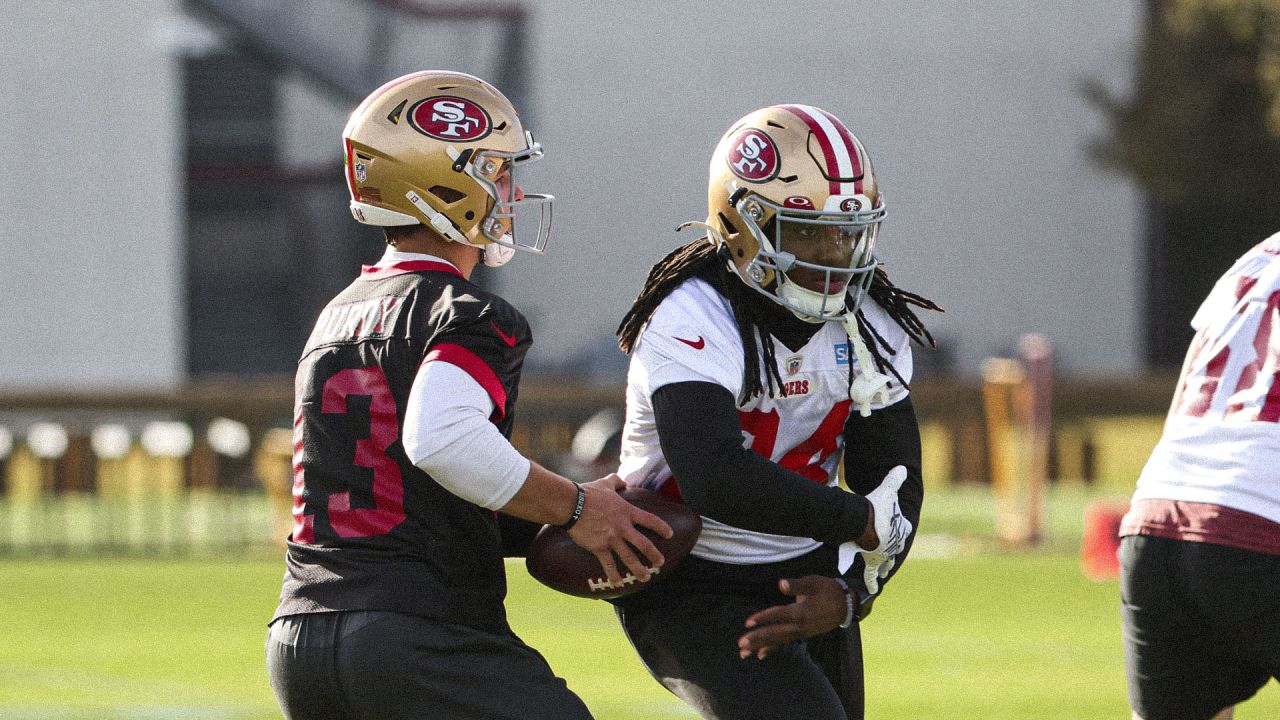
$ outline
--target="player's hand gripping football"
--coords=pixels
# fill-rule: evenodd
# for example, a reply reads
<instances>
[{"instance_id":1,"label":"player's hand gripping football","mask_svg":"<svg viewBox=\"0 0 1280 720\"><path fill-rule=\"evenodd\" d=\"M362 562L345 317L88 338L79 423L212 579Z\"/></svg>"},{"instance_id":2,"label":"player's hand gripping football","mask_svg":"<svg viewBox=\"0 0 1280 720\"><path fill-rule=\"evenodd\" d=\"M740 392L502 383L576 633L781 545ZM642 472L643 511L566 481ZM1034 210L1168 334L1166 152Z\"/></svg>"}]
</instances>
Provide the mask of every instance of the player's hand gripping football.
<instances>
[{"instance_id":1,"label":"player's hand gripping football","mask_svg":"<svg viewBox=\"0 0 1280 720\"><path fill-rule=\"evenodd\" d=\"M749 630L738 639L739 655L744 659L754 654L761 660L786 643L819 635L838 627L845 619L848 610L845 589L833 578L813 575L779 581L779 588L783 594L796 598L794 603L774 606L759 611L746 618L745 625Z\"/></svg>"},{"instance_id":2,"label":"player's hand gripping football","mask_svg":"<svg viewBox=\"0 0 1280 720\"><path fill-rule=\"evenodd\" d=\"M879 592L879 580L887 577L896 562L896 556L902 552L913 528L912 523L902 514L898 500L898 491L907 477L906 468L900 465L893 468L877 488L864 497L871 503L873 536L870 532L858 541L865 563L864 582L869 593L873 595Z\"/></svg>"},{"instance_id":3,"label":"player's hand gripping football","mask_svg":"<svg viewBox=\"0 0 1280 720\"><path fill-rule=\"evenodd\" d=\"M661 567L664 561L663 555L638 527L645 527L664 538L671 538L673 529L662 519L627 502L620 494L626 484L615 473L606 477L581 485L587 494L581 518L567 531L571 539L596 557L610 582L620 585L625 579L614 557L620 559L627 570L643 583L651 577L651 568Z\"/></svg>"}]
</instances>

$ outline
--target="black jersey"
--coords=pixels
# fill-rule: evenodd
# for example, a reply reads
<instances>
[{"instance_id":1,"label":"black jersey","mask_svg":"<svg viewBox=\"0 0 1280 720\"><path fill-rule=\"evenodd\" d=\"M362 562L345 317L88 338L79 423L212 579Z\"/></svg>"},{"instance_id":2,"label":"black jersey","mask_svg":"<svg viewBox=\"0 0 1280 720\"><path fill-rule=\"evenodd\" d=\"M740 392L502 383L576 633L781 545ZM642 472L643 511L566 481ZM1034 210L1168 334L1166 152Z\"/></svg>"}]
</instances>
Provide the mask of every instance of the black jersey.
<instances>
[{"instance_id":1,"label":"black jersey","mask_svg":"<svg viewBox=\"0 0 1280 720\"><path fill-rule=\"evenodd\" d=\"M448 263L416 260L369 268L324 308L302 354L295 382L293 515L295 522L287 548L287 570L276 617L301 613L346 610L383 610L410 613L482 628L505 627L503 554L496 513L455 496L410 462L402 445L401 429L413 380L424 361L443 360L463 368L488 392L496 407L491 419L505 436L509 436L521 367L532 338L526 319L506 301L472 284Z\"/></svg>"}]
</instances>

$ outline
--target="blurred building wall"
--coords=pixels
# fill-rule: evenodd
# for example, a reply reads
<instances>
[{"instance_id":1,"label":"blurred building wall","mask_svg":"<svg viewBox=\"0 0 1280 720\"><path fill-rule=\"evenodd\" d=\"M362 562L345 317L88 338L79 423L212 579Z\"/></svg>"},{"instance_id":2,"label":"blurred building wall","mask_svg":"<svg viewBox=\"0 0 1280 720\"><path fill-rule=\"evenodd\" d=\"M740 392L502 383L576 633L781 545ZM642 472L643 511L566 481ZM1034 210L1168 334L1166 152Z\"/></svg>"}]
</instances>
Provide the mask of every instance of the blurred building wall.
<instances>
[{"instance_id":1,"label":"blurred building wall","mask_svg":"<svg viewBox=\"0 0 1280 720\"><path fill-rule=\"evenodd\" d=\"M0 385L109 387L166 385L182 379L184 370L183 229L180 220L182 191L181 100L176 61L165 44L163 23L172 11L173 0L90 1L86 2L4 2L4 21L0 26L0 155L7 160L0 181Z\"/></svg>"},{"instance_id":2,"label":"blurred building wall","mask_svg":"<svg viewBox=\"0 0 1280 720\"><path fill-rule=\"evenodd\" d=\"M593 343L601 347L642 284L647 266L692 235L672 231L682 221L706 218L706 168L714 143L735 119L762 105L789 101L820 105L843 119L868 147L885 190L889 211L876 249L896 282L941 303L948 314L926 319L962 374L974 376L984 356L1011 352L1019 335L1041 331L1054 341L1065 373L1112 375L1140 370L1138 322L1141 278L1139 197L1128 181L1102 173L1086 157L1089 138L1106 132L1103 120L1076 92L1076 82L1090 76L1124 90L1142 27L1143 1L1083 0L1067 3L978 0L966 3L886 0L704 3L604 3L552 0L536 3L531 96L537 132L548 148L541 177L560 200L549 256L511 266L507 293L530 311L536 342L530 361Z\"/></svg>"},{"instance_id":3,"label":"blurred building wall","mask_svg":"<svg viewBox=\"0 0 1280 720\"><path fill-rule=\"evenodd\" d=\"M734 119L763 104L798 101L822 106L845 120L871 151L890 207L879 250L895 282L944 304L949 313L929 320L955 373L974 376L983 356L1010 352L1017 336L1041 331L1057 344L1063 372L1093 376L1139 370L1139 198L1131 185L1092 166L1085 150L1104 122L1074 88L1085 77L1124 88L1143 20L1140 0L1040 4L1003 0L941 5L920 0L664 3L541 0L528 3L526 120L549 154L520 181L528 189L557 195L556 228L547 257L521 257L492 276L499 289L529 315L536 336L530 367L616 370L622 363L611 334L654 260L695 235L672 232L681 221L705 218L706 166L713 144ZM176 51L150 38L172 3L164 0L18 6L2 31L0 81L8 91L0 142L17 165L0 197L4 337L23 339L0 344L0 383L168 383L184 374L180 138ZM339 134L350 106L289 73L281 88L281 154L287 162L340 169ZM495 77L489 45L504 36L490 26L449 25L443 39L400 37L385 63L387 77L426 67L450 67ZM346 52L378 39L334 31L329 41Z\"/></svg>"}]
</instances>

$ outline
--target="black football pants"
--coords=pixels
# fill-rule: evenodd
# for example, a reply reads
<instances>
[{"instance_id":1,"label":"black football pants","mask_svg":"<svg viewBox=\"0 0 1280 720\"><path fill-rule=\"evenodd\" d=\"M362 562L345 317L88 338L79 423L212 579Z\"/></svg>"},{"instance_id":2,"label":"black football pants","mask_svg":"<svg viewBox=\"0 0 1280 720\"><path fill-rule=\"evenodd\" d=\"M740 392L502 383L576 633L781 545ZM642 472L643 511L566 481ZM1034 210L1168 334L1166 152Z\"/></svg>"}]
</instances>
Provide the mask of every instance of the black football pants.
<instances>
[{"instance_id":1,"label":"black football pants","mask_svg":"<svg viewBox=\"0 0 1280 720\"><path fill-rule=\"evenodd\" d=\"M1120 542L1121 588L1125 654L1131 705L1146 720L1207 720L1222 709L1250 698L1272 678L1280 680L1280 557L1201 542L1192 542L1145 536L1127 536Z\"/></svg>"},{"instance_id":2,"label":"black football pants","mask_svg":"<svg viewBox=\"0 0 1280 720\"><path fill-rule=\"evenodd\" d=\"M277 619L268 630L267 658L271 684L286 718L293 720L451 720L588 720L592 717L583 703L552 671L541 655L510 633L503 635L400 613L365 611L295 615Z\"/></svg>"},{"instance_id":3,"label":"black football pants","mask_svg":"<svg viewBox=\"0 0 1280 720\"><path fill-rule=\"evenodd\" d=\"M863 665L859 625L783 646L762 660L739 657L737 641L746 631L744 620L759 609L795 601L776 590L777 579L821 573L828 563L834 572L834 558L826 559L825 550L801 558L767 565L739 566L716 563L690 556L662 583L615 602L624 630L649 672L668 689L709 720L862 720L864 711Z\"/></svg>"}]
</instances>

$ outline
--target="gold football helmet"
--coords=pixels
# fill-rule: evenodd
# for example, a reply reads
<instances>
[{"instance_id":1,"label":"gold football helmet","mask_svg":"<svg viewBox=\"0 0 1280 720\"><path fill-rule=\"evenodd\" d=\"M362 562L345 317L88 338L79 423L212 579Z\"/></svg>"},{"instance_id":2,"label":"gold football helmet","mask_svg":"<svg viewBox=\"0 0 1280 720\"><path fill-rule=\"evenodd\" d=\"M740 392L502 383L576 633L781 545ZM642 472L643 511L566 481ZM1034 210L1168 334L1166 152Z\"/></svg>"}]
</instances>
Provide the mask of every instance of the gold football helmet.
<instances>
[{"instance_id":1,"label":"gold football helmet","mask_svg":"<svg viewBox=\"0 0 1280 720\"><path fill-rule=\"evenodd\" d=\"M876 263L873 253L878 228L885 215L884 203L870 160L860 141L834 115L813 106L790 104L761 108L738 120L720 140L711 158L708 193L710 235L713 241L728 248L735 271L746 284L811 322L839 320L859 306L873 277Z\"/></svg>"},{"instance_id":2,"label":"gold football helmet","mask_svg":"<svg viewBox=\"0 0 1280 720\"><path fill-rule=\"evenodd\" d=\"M542 157L542 148L524 128L513 106L496 88L481 79L462 73L431 70L406 75L384 84L365 99L352 114L343 133L346 178L351 197L351 211L358 222L378 226L426 225L446 239L482 248L485 265L495 267L506 263L517 249L542 254L550 232L552 195L523 193L514 179L515 166ZM536 208L536 227L525 226Z\"/></svg>"}]
</instances>

